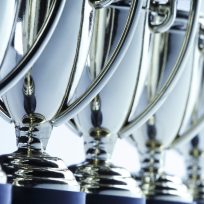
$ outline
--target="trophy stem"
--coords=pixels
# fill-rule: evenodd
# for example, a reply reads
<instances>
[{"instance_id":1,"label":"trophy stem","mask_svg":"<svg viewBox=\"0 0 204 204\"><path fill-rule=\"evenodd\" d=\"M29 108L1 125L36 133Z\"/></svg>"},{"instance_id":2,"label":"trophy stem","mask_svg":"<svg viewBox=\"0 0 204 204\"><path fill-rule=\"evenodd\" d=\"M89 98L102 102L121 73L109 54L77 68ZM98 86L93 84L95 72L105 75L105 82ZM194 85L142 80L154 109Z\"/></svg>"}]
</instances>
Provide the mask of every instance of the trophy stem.
<instances>
[{"instance_id":1,"label":"trophy stem","mask_svg":"<svg viewBox=\"0 0 204 204\"><path fill-rule=\"evenodd\" d=\"M204 184L203 173L203 169L204 169L202 165L203 161L202 155L202 151L196 146L194 146L189 153L190 155L190 161L187 169L188 179L187 183L191 193L195 201L203 201L204 199Z\"/></svg>"},{"instance_id":2,"label":"trophy stem","mask_svg":"<svg viewBox=\"0 0 204 204\"><path fill-rule=\"evenodd\" d=\"M148 152L144 155L144 159L142 159L142 171L141 186L142 190L146 196L149 196L154 194L154 191L155 183L157 179L158 175L160 175L162 172L162 166L161 162L163 160L159 158L163 157L163 155L161 151L156 149L154 149L147 151Z\"/></svg>"},{"instance_id":3,"label":"trophy stem","mask_svg":"<svg viewBox=\"0 0 204 204\"><path fill-rule=\"evenodd\" d=\"M181 179L175 176L170 175L163 170L163 157L166 151L162 149L160 144L155 140L154 139L150 139L147 143L148 150L143 160L143 164L141 174L141 187L144 193L148 199L155 199L172 201L183 202L191 202L193 198L189 194L189 192L187 186L183 183Z\"/></svg>"},{"instance_id":4,"label":"trophy stem","mask_svg":"<svg viewBox=\"0 0 204 204\"><path fill-rule=\"evenodd\" d=\"M90 131L90 135L86 137L85 143L86 159L95 163L99 162L102 163L104 162L105 163L110 161L111 157L115 142L117 141L117 136L110 135L109 131L104 128L95 128Z\"/></svg>"},{"instance_id":5,"label":"trophy stem","mask_svg":"<svg viewBox=\"0 0 204 204\"><path fill-rule=\"evenodd\" d=\"M81 188L81 191L88 193L93 193L109 195L116 195L132 197L137 198L142 198L142 193L136 181L132 178L130 173L125 169L121 167L117 167L110 162L110 158L113 150L114 145L117 139L117 135L113 135L109 133L106 129L102 128L93 128L90 133L89 136L85 137L86 160L83 163L71 168L75 169L75 174L76 178L80 184Z\"/></svg>"},{"instance_id":6,"label":"trophy stem","mask_svg":"<svg viewBox=\"0 0 204 204\"><path fill-rule=\"evenodd\" d=\"M2 167L8 177L8 182L13 184L17 186L28 187L42 188L75 191L79 191L79 186L75 179L73 175L67 168L63 161L61 159L48 155L45 151L51 132L52 128L51 124L47 122L40 121L43 117L37 114L31 116L27 116L23 119L24 125L22 126L16 126L17 145L18 147L17 151L11 154L1 156Z\"/></svg>"}]
</instances>

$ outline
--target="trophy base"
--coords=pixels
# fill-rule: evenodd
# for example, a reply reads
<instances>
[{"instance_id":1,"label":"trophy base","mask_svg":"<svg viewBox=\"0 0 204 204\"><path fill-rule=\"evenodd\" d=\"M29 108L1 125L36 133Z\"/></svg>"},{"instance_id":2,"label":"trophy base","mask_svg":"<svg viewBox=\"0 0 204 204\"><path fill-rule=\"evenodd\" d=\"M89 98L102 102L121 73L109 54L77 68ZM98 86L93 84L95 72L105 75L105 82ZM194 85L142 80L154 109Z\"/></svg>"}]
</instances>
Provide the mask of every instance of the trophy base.
<instances>
[{"instance_id":1,"label":"trophy base","mask_svg":"<svg viewBox=\"0 0 204 204\"><path fill-rule=\"evenodd\" d=\"M81 187L81 191L88 193L95 194L112 195L117 196L121 196L137 198L141 198L144 196L143 195L135 180L131 177L130 173L125 169L120 167L117 167L110 163L104 161L98 160L97 161L93 160L88 160L83 163L79 165L75 166L72 166L71 169L75 169L75 173L74 171L75 176Z\"/></svg>"},{"instance_id":2,"label":"trophy base","mask_svg":"<svg viewBox=\"0 0 204 204\"><path fill-rule=\"evenodd\" d=\"M79 191L80 188L73 175L70 170L68 170L66 166L62 160L58 158L49 156L49 155L43 152L34 150L30 151L26 149L19 149L19 150L11 154L1 156L0 159L2 166L3 171L7 174L8 182L16 186L27 187L41 188L48 189L54 189L72 191Z\"/></svg>"},{"instance_id":3,"label":"trophy base","mask_svg":"<svg viewBox=\"0 0 204 204\"><path fill-rule=\"evenodd\" d=\"M11 194L12 190L11 185L7 184L0 184L0 203L3 204L11 204Z\"/></svg>"},{"instance_id":4,"label":"trophy base","mask_svg":"<svg viewBox=\"0 0 204 204\"><path fill-rule=\"evenodd\" d=\"M15 187L17 186L13 187L13 191L12 204L49 204L69 204L67 203L76 204L84 204L85 202L85 194L80 192L73 192L56 190L44 189L31 188L21 187Z\"/></svg>"},{"instance_id":5,"label":"trophy base","mask_svg":"<svg viewBox=\"0 0 204 204\"><path fill-rule=\"evenodd\" d=\"M151 178L146 177L142 182L142 188L145 193L146 197L150 200L148 201L154 203L160 202L158 203L167 203L165 202L174 203L192 203L192 197L187 187L182 181L180 178L163 173L156 177L157 178L153 181L152 182Z\"/></svg>"},{"instance_id":6,"label":"trophy base","mask_svg":"<svg viewBox=\"0 0 204 204\"><path fill-rule=\"evenodd\" d=\"M87 194L86 199L86 204L97 204L95 203L100 204L145 204L145 199L143 198L134 198L128 197L114 196L108 195L92 194Z\"/></svg>"}]
</instances>

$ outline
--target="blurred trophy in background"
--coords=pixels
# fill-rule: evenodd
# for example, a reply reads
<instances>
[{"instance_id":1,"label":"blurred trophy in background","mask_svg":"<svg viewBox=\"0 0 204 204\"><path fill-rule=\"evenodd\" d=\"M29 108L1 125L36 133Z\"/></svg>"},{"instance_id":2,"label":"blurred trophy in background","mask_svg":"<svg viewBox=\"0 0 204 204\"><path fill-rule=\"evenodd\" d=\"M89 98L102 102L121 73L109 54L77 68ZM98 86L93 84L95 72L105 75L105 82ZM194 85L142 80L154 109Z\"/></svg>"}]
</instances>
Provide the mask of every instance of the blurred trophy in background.
<instances>
[{"instance_id":1,"label":"blurred trophy in background","mask_svg":"<svg viewBox=\"0 0 204 204\"><path fill-rule=\"evenodd\" d=\"M80 184L82 191L92 194L112 195L129 197L138 198L142 198L143 196L139 187L135 181L131 177L129 172L123 168L115 166L110 162L110 158L119 133L122 135L128 126L128 121L132 119L135 115L136 110L141 111L138 107L138 102L143 94L143 88L147 83L148 91L148 97L146 97L149 103L155 104L154 97L158 91L158 84L168 81L172 78L172 74L184 67L184 59L187 55L187 50L192 52L192 44L197 25L198 7L198 1L188 2L190 8L189 21L183 11L178 10L177 5L177 1L162 2L158 1L143 1L143 9L140 15L139 22L136 28L131 45L118 69L110 81L106 86L94 99L89 106L82 111L73 119L69 121L68 125L79 134L84 136L85 144L86 158L85 162L71 167L74 171L76 177ZM80 95L84 90L98 74L106 62L114 46L113 39L107 41L105 35L101 35L97 40L94 36L98 36L99 29L94 29L93 40L91 46L87 63L87 69L83 74L80 82L82 85L77 90L76 95ZM181 119L187 99L192 77L192 66L187 66L184 73L173 92L172 95L179 95L177 108L181 112L177 122ZM104 23L104 19L108 16L113 19L112 24L108 24L106 33L110 30L115 30L119 20L122 22L123 16L127 13L128 4L118 2L105 11L98 13L98 27ZM158 151L163 143L157 147L153 137L145 140L144 136L140 137L136 135L131 138L143 141L148 144L151 143L149 147L156 145L155 150ZM155 115L148 122L148 129L155 128L154 123L150 125L151 121L154 121ZM95 49L97 43L101 42L101 52ZM164 139L170 141L176 135L176 131L173 135ZM149 78L148 82L145 82L147 74ZM188 194L186 200L191 201ZM149 105L145 113L149 112ZM118 18L113 18L117 14ZM163 95L166 90L162 90ZM145 119L150 116L145 115ZM96 62L92 59L98 59ZM176 115L180 113L175 111ZM170 109L168 104L167 109ZM143 122L143 119L138 120ZM168 103L167 101L164 106Z\"/></svg>"},{"instance_id":2,"label":"blurred trophy in background","mask_svg":"<svg viewBox=\"0 0 204 204\"><path fill-rule=\"evenodd\" d=\"M204 149L203 142L203 133L202 128L197 129L197 123L203 123L203 118L204 110L203 106L204 98L203 90L204 92L204 55L203 51L204 47L204 20L201 15L199 24L200 28L198 35L198 39L195 45L194 57L193 62L193 66L196 72L196 79L189 96L191 103L189 103L186 109L186 115L192 115L188 120L184 120L183 129L180 133L177 139L173 145L183 156L185 160L187 169L187 184L194 199L198 203L204 203L204 176L203 172L204 168L204 162L203 153ZM186 137L186 135L188 139L195 137L190 141L186 141L181 138ZM179 144L182 142L184 144Z\"/></svg>"},{"instance_id":3,"label":"blurred trophy in background","mask_svg":"<svg viewBox=\"0 0 204 204\"><path fill-rule=\"evenodd\" d=\"M189 105L192 109L192 100L189 96L194 93L193 87L197 84L198 68L194 66L194 61L198 59L193 55L198 45L198 30L197 35L190 49L190 54L185 64L185 70L178 83L164 103L161 107L141 128L137 129L131 123L132 118L129 118L130 124L120 132L121 136L123 137L132 130L132 134L130 134L128 140L136 146L142 155L142 169L140 175L142 189L147 198L147 203L161 202L166 203L176 202L181 203L192 203L192 197L187 187L180 178L169 175L162 170L163 154L165 153L165 149L169 147L175 139L178 133L184 130L184 123L192 116L187 109ZM182 2L178 2L178 14L175 22L168 32L155 34L152 38L152 56L149 64L150 70L147 77L146 84L139 106L139 110L152 101L154 97L161 88L170 70L178 55L178 50L181 49L183 36L187 32L186 27L188 13L186 9L187 4L182 6ZM192 2L188 1L193 6L194 13L199 11L195 9L197 2ZM198 21L195 22L198 28ZM137 115L138 111L132 114Z\"/></svg>"},{"instance_id":4,"label":"blurred trophy in background","mask_svg":"<svg viewBox=\"0 0 204 204\"><path fill-rule=\"evenodd\" d=\"M27 71L24 77L12 88L3 95L1 105L2 113L6 119L14 123L15 125L18 148L16 152L6 155L1 156L0 160L3 168L8 177L8 182L17 186L79 191L79 186L72 174L61 159L49 156L45 151L53 126L58 125L71 118L97 95L107 82L117 68L125 53L130 43L133 31L139 15L140 5L136 0L133 0L132 6L122 19L121 26L114 27L115 30L108 30L108 34L103 32L109 22L113 26L113 22L112 15L118 21L118 13L110 13L106 16L107 8L111 7L113 1L109 0L97 1L78 0L74 3L69 1L61 0L46 0L42 1L34 0L21 0L19 4L17 23L13 35L11 46L5 59L5 63L1 68L1 77L6 76L9 71L13 72L13 67L22 60L23 55L30 51L33 45L43 41L47 43L40 51L32 64ZM98 27L99 31L98 36L94 35L96 39L103 35L107 36L105 43L113 43L112 52L109 63L99 73L97 69L97 76L87 89L77 99L73 97L80 78L84 70L92 36L93 30L98 24L98 19L102 12L103 24ZM95 47L98 52L104 51L101 46L99 40ZM44 34L44 38L39 37ZM90 75L95 71L91 71ZM98 59L95 59L99 64Z\"/></svg>"}]
</instances>

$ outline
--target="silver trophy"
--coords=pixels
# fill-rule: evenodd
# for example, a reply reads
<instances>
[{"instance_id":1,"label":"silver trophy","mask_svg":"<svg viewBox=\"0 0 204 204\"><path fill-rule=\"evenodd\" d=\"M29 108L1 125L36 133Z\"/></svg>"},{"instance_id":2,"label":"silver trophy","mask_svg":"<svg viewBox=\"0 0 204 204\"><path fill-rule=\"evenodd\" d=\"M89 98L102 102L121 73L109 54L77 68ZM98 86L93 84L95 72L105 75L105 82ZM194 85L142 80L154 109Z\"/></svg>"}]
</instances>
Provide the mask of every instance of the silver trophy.
<instances>
[{"instance_id":1,"label":"silver trophy","mask_svg":"<svg viewBox=\"0 0 204 204\"><path fill-rule=\"evenodd\" d=\"M188 57L184 72L176 86L162 106L143 126L136 130L137 124L134 128L134 123L131 122L131 118L129 119L130 123L123 131L122 129L121 134L127 135L126 129L128 133L132 132L128 138L130 142L136 145L142 156L142 168L140 176L141 178L141 187L147 198L152 199L170 201L191 202L192 198L188 189L181 179L166 173L162 170L163 154L165 153L165 149L169 147L174 141L178 133L184 131L184 116L187 121L191 115L185 111L187 106L191 106L192 100L189 99L189 96L195 83L197 83L197 71L193 65L195 46L197 46L197 37L196 37L191 48L191 53ZM182 46L182 41L185 30L186 30L185 23L187 19L186 12L182 6L181 2L178 1L178 16L174 24L170 29L168 33L158 34L155 35L152 42L153 55L151 57L151 62L150 66L152 71L148 74L146 87L145 87L139 109L141 109L151 102L157 93L162 87L170 68L177 57L179 48ZM168 46L164 46L164 42L168 42ZM198 28L198 21L195 22ZM137 115L138 111L132 114ZM156 54L160 52L160 56Z\"/></svg>"},{"instance_id":2,"label":"silver trophy","mask_svg":"<svg viewBox=\"0 0 204 204\"><path fill-rule=\"evenodd\" d=\"M197 40L195 44L195 50L193 56L194 56L193 61L193 65L195 72L195 82L192 87L190 92L189 97L190 102L186 108L186 112L183 122L182 128L176 140L172 146L180 152L184 158L186 163L187 173L187 178L186 182L193 197L194 201L200 202L204 200L204 183L203 166L204 168L203 153L204 148L203 145L203 130L198 131L197 124L203 120L202 117L204 113L203 105L204 97L203 93L204 87L203 69L204 61L204 57L203 53L204 43L203 39L204 25L203 17L201 15L199 25L199 32L197 36ZM187 136L187 139L191 138L193 132L195 133L194 138L190 141L184 141L183 137ZM190 114L190 118L186 116Z\"/></svg>"},{"instance_id":3,"label":"silver trophy","mask_svg":"<svg viewBox=\"0 0 204 204\"><path fill-rule=\"evenodd\" d=\"M18 186L34 187L67 190L78 190L79 187L74 177L61 159L49 156L45 151L53 126L58 125L69 119L81 109L97 95L117 68L125 53L129 45L139 13L141 6L136 0L133 1L130 9L121 23L123 31L117 30L110 30L111 35L104 33L104 28L109 19L103 19L103 25L100 26L101 35L107 35L107 38L116 39L112 50L112 54L109 61L98 75L94 82L77 98L74 97L81 76L84 71L87 55L90 45L90 40L93 38L97 40L98 36L92 36L93 31L98 25L97 21L101 13L106 12L106 8L111 7L113 1L97 1L79 0L75 2L52 0L41 1L21 0L19 7L20 10L14 37L12 39L12 46L9 51L8 55L5 59L5 64L2 68L2 76L6 75L8 70L12 70L15 64L19 62L23 56L37 40L42 31L41 29L45 23L48 28L50 21L45 20L48 18L54 18L56 26L51 29L53 31L50 40L41 38L41 41L45 40L44 46L36 61L32 64L31 68L17 84L3 95L1 107L3 111L5 118L15 124L18 149L15 153L1 156L2 167L8 177L8 182ZM52 13L56 5L61 8ZM102 52L100 44L96 51ZM44 28L43 35L48 31ZM121 35L117 35L118 31Z\"/></svg>"},{"instance_id":4,"label":"silver trophy","mask_svg":"<svg viewBox=\"0 0 204 204\"><path fill-rule=\"evenodd\" d=\"M86 158L85 162L72 167L81 186L81 190L88 193L93 193L137 197L142 197L141 191L137 184L132 178L129 172L123 168L115 166L110 162L110 159L114 146L119 134L121 135L128 129L127 134L136 123L140 125L149 118L152 111L155 112L164 99L172 89L169 84L172 79L178 71L178 67L183 69L183 61L186 56L186 49L193 42L197 19L198 11L197 12L198 2L192 1L190 8L190 18L188 24L186 17L176 18L177 10L177 1L173 2L147 1L143 1L143 8L131 45L118 69L110 81L106 86L92 101L89 106L82 111L73 119L69 121L68 126L76 132L84 136L85 143ZM165 86L169 88L168 91L163 89L156 97L149 100L151 104L143 113L130 124L128 120L133 118L135 113L138 108L138 104L145 85L146 75L158 76L164 72L166 78L170 75L168 82ZM76 96L81 94L84 90L98 74L98 70L103 69L104 63L112 49L112 44L108 44L105 53L98 55L100 64L96 64L92 59L95 53L95 42L92 41L89 57L87 61L87 69L82 76L80 89L76 92ZM123 4L120 2L113 7L108 11L122 14L127 12L128 4ZM176 87L186 82L190 85L192 66L185 70L186 80L183 76ZM174 50L173 54L170 54L168 47ZM181 106L185 103L185 99L182 99ZM116 23L111 25L113 30ZM170 76L172 66L174 70ZM186 30L185 41L183 38ZM101 36L103 41L106 36ZM186 90L183 95L188 95ZM163 66L159 64L161 59ZM99 25L103 22L101 18ZM98 36L96 30L94 34ZM107 25L107 30L110 29ZM169 29L173 26L174 29Z\"/></svg>"},{"instance_id":5,"label":"silver trophy","mask_svg":"<svg viewBox=\"0 0 204 204\"><path fill-rule=\"evenodd\" d=\"M54 1L50 5L51 10L50 11L50 15L45 18L44 24L38 26L41 26L41 30L38 34L36 39L33 40L33 43L30 42L30 46L25 50L21 54L13 65L12 69L8 67L8 59L15 45L13 44L18 44L15 37L19 34L19 29L20 19L24 13L21 13L22 7L21 1L10 0L12 1L0 1L0 34L1 38L0 57L1 70L0 93L1 96L12 87L21 79L22 79L24 75L32 66L36 61L42 52L53 33L53 29L55 28L63 6L63 3ZM6 174L0 169L0 183L6 183L7 179ZM0 113L3 118L7 119L7 112L4 108L2 100L0 102L2 106L1 109L1 113ZM41 40L44 39L44 41Z\"/></svg>"}]
</instances>

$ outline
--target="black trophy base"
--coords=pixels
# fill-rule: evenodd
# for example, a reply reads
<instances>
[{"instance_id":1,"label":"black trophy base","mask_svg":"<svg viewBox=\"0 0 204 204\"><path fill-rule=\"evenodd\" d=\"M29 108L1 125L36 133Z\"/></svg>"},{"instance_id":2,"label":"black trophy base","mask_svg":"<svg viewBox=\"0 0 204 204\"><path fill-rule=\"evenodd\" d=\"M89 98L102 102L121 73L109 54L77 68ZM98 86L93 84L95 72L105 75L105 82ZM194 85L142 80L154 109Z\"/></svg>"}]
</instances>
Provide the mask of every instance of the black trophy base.
<instances>
[{"instance_id":1,"label":"black trophy base","mask_svg":"<svg viewBox=\"0 0 204 204\"><path fill-rule=\"evenodd\" d=\"M118 196L105 195L97 194L87 194L86 197L86 204L145 204L145 199L141 198L124 197Z\"/></svg>"},{"instance_id":2,"label":"black trophy base","mask_svg":"<svg viewBox=\"0 0 204 204\"><path fill-rule=\"evenodd\" d=\"M15 187L13 187L13 193L12 204L85 204L85 194L80 192L75 192L65 191L55 190L36 188L35 188Z\"/></svg>"},{"instance_id":3,"label":"black trophy base","mask_svg":"<svg viewBox=\"0 0 204 204\"><path fill-rule=\"evenodd\" d=\"M146 204L194 204L194 202L186 202L174 201L160 200L152 199L148 199L147 201L146 199Z\"/></svg>"},{"instance_id":4,"label":"black trophy base","mask_svg":"<svg viewBox=\"0 0 204 204\"><path fill-rule=\"evenodd\" d=\"M7 184L0 184L0 204L11 204L11 195L12 189L11 185Z\"/></svg>"}]
</instances>

